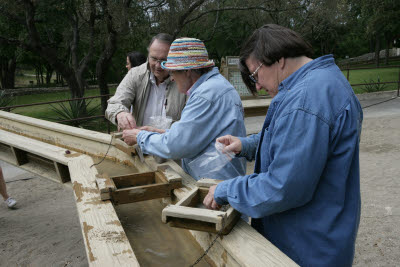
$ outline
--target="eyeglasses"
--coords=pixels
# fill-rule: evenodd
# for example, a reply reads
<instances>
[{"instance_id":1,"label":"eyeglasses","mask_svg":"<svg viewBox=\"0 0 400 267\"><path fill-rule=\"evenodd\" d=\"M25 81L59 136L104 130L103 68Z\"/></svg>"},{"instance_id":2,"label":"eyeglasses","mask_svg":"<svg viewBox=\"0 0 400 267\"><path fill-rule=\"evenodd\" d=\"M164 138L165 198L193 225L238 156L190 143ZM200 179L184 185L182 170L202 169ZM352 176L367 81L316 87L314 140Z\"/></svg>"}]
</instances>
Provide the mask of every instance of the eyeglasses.
<instances>
[{"instance_id":1,"label":"eyeglasses","mask_svg":"<svg viewBox=\"0 0 400 267\"><path fill-rule=\"evenodd\" d=\"M154 62L157 63L161 64L163 62L167 60L168 59L160 59L150 56L149 55L149 59Z\"/></svg>"},{"instance_id":2,"label":"eyeglasses","mask_svg":"<svg viewBox=\"0 0 400 267\"><path fill-rule=\"evenodd\" d=\"M255 83L258 83L258 80L255 76L255 74L256 76L260 68L263 64L262 62L250 76L249 74L249 78Z\"/></svg>"}]
</instances>

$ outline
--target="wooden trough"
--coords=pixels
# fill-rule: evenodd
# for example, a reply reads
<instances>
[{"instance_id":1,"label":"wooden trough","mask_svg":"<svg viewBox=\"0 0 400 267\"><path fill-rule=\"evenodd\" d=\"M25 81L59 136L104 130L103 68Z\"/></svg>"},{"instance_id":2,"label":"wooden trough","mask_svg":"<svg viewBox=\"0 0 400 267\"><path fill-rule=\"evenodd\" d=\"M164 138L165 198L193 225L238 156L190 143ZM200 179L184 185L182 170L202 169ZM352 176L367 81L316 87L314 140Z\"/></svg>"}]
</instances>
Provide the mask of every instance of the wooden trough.
<instances>
[{"instance_id":1,"label":"wooden trough","mask_svg":"<svg viewBox=\"0 0 400 267\"><path fill-rule=\"evenodd\" d=\"M114 145L110 135L31 118L6 112L0 111L0 160L2 160L39 175L72 187L74 194L89 266L186 266L192 264L210 245L216 235L206 232L171 228L161 222L162 209L168 204L178 203L197 187L195 180L187 174L173 161L168 161L161 166L151 157L145 157L145 162L141 162L138 157L130 155ZM208 252L207 256L198 264L201 266L297 266L294 262L273 245L243 220L239 220L229 234L218 240ZM166 176L181 176L182 187L170 184L163 200L151 200L114 206L111 199L117 199L121 204L121 198L117 198L111 193L122 189L116 183L117 177L158 171ZM115 184L115 191L109 189L110 184L104 183L103 187L98 185L100 178L109 177ZM153 244L165 248L165 253L157 253ZM148 180L148 185L155 184L156 174ZM159 179L165 185L169 179ZM108 195L111 200L101 200ZM101 164L95 165L101 161L104 156L106 158ZM153 258L159 258L156 263Z\"/></svg>"}]
</instances>

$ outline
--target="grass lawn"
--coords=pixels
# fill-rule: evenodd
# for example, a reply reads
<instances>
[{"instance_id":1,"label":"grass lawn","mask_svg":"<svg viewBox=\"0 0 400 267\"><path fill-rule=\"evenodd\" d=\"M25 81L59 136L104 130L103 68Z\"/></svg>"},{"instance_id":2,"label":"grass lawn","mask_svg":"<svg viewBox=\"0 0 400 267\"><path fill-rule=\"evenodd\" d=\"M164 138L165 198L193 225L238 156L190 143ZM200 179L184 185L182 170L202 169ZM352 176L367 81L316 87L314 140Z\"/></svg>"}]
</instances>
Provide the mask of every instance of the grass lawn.
<instances>
[{"instance_id":1,"label":"grass lawn","mask_svg":"<svg viewBox=\"0 0 400 267\"><path fill-rule=\"evenodd\" d=\"M399 77L399 70L398 66L393 68L368 69L362 70L350 70L349 75L349 80L350 84L371 83L378 82L378 78L382 82L389 82L398 81ZM381 85L381 91L397 90L399 84L395 83L396 84L389 84ZM356 94L365 93L365 86L353 86L353 90L354 90ZM347 71L342 71L343 75L347 78Z\"/></svg>"}]
</instances>

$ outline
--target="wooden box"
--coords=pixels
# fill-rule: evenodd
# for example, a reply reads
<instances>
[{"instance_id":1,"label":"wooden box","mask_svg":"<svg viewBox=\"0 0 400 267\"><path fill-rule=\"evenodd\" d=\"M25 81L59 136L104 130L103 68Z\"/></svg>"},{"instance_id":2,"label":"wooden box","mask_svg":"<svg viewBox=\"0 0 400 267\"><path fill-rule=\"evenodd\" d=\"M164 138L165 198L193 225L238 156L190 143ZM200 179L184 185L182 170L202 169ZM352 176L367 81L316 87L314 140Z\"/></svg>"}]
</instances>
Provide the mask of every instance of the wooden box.
<instances>
[{"instance_id":1,"label":"wooden box","mask_svg":"<svg viewBox=\"0 0 400 267\"><path fill-rule=\"evenodd\" d=\"M100 191L102 201L103 200L110 200L116 205L160 198L170 197L173 189L182 187L182 179L172 168L167 165L160 165L157 170L153 172L137 173L120 176L108 177L101 177L96 179L97 184Z\"/></svg>"},{"instance_id":2,"label":"wooden box","mask_svg":"<svg viewBox=\"0 0 400 267\"><path fill-rule=\"evenodd\" d=\"M178 202L174 205L168 205L162 212L162 221L169 224L169 226L213 233L220 233L225 235L229 233L240 217L241 214L228 205L222 207L221 210L211 210L204 207L203 201L208 192L210 186L218 183L219 181L211 179L202 179L197 182L198 187L192 190Z\"/></svg>"}]
</instances>

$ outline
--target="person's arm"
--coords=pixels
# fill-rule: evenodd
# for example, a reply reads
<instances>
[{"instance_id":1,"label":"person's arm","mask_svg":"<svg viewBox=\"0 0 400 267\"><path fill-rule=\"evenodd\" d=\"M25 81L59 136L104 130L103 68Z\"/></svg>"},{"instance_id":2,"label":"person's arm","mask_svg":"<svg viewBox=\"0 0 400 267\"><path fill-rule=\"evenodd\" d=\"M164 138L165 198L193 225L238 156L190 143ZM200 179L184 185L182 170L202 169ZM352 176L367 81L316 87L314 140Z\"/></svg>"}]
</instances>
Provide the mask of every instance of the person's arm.
<instances>
[{"instance_id":1,"label":"person's arm","mask_svg":"<svg viewBox=\"0 0 400 267\"><path fill-rule=\"evenodd\" d=\"M106 112L105 111L106 118L114 124L117 125L117 115L122 112L130 113L130 107L135 97L135 91L134 89L135 85L134 81L135 75L133 71L135 69L131 69L125 76L119 85L113 97L108 100L108 104Z\"/></svg>"},{"instance_id":2,"label":"person's arm","mask_svg":"<svg viewBox=\"0 0 400 267\"><path fill-rule=\"evenodd\" d=\"M260 140L261 132L257 133L259 134L254 134L247 137L239 137L240 142L241 140L242 145L242 149L240 153L236 156L242 157L245 157L248 161L252 161L255 157L256 152L259 141Z\"/></svg>"},{"instance_id":3,"label":"person's arm","mask_svg":"<svg viewBox=\"0 0 400 267\"><path fill-rule=\"evenodd\" d=\"M259 174L252 174L221 182L215 189L213 197L216 203L220 205L228 203L235 209L254 218L259 218L303 205L311 200L324 168L328 156L329 134L329 125L313 114L297 110L279 119L276 124L270 140L269 150L271 162L267 171ZM264 143L260 146L268 145Z\"/></svg>"},{"instance_id":4,"label":"person's arm","mask_svg":"<svg viewBox=\"0 0 400 267\"><path fill-rule=\"evenodd\" d=\"M219 103L213 104L209 101L200 97L196 97L185 106L180 121L176 122L163 134L153 133L155 132L140 131L137 136L138 143L144 153L152 154L165 158L189 158L193 157L203 150L213 141L215 141L215 137L224 133L219 133L214 129L226 129L232 122L233 118L227 114L221 114L217 109L221 108Z\"/></svg>"}]
</instances>

